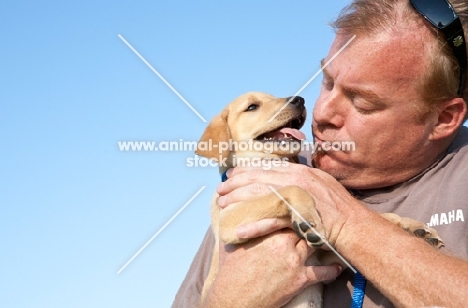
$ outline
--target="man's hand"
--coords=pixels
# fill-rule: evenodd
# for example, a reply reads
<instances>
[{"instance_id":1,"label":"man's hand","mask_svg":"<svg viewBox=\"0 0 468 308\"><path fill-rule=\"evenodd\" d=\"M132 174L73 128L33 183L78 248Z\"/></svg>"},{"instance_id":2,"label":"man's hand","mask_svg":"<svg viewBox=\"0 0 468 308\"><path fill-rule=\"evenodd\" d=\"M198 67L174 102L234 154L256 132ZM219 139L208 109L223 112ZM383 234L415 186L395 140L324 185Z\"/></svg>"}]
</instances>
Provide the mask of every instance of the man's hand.
<instances>
[{"instance_id":1,"label":"man's hand","mask_svg":"<svg viewBox=\"0 0 468 308\"><path fill-rule=\"evenodd\" d=\"M238 228L238 236L242 238L252 238L252 240L242 245L220 245L220 264L218 274L211 289L208 293L203 307L231 307L234 302L240 307L281 307L307 287L315 283L334 280L341 272L342 268L336 264L328 266L308 266L304 264L315 250L311 248L292 231L290 218L273 218L264 220ZM219 204L222 209L232 203L246 200L273 193L269 186L276 189L288 185L296 185L310 191L317 181L323 181L313 177L328 176L321 171L317 175L308 173L313 169L298 165L291 165L293 168L280 168L268 171L262 169L237 167L228 171L228 180L219 186L217 191L220 195ZM327 181L332 183L344 192L345 196L349 196L346 190L331 177L327 177ZM327 202L333 203L326 198L321 198ZM327 193L332 195L331 189Z\"/></svg>"},{"instance_id":2,"label":"man's hand","mask_svg":"<svg viewBox=\"0 0 468 308\"><path fill-rule=\"evenodd\" d=\"M228 180L219 185L217 191L220 196L218 203L222 209L232 203L242 201L272 193L270 186L276 189L284 186L293 185L298 186L309 192L315 199L317 208L321 215L323 224L327 233L327 240L333 245L338 238L340 231L353 211L353 207L362 205L356 199L351 196L347 190L330 175L320 170L297 164L290 164L286 167L280 167L269 170L264 170L260 168L237 167L228 171ZM236 232L240 238L254 238L290 226L288 219L269 219L239 227Z\"/></svg>"},{"instance_id":3,"label":"man's hand","mask_svg":"<svg viewBox=\"0 0 468 308\"><path fill-rule=\"evenodd\" d=\"M292 230L285 229L254 240L242 245L220 245L220 263L218 275L202 307L214 307L219 308L232 307L234 302L236 307L254 307L263 308L281 307L290 301L292 297L308 286L318 282L334 280L342 270L338 265L324 266L305 266L306 259L315 251L303 241L299 239Z\"/></svg>"}]
</instances>

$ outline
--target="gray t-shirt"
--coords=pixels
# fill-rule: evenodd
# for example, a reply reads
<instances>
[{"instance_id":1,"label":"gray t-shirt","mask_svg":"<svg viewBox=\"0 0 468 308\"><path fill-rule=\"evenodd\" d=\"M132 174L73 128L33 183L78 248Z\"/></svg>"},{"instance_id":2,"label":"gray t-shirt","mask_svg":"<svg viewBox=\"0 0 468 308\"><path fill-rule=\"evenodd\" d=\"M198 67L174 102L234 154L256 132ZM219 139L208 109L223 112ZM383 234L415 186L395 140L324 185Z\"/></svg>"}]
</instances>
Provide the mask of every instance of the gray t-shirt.
<instances>
[{"instance_id":1,"label":"gray t-shirt","mask_svg":"<svg viewBox=\"0 0 468 308\"><path fill-rule=\"evenodd\" d=\"M468 128L462 127L453 143L441 157L431 166L415 177L403 183L387 188L355 192L358 198L369 208L379 213L390 212L426 223L437 230L445 245L444 251L464 259L468 258L468 225L466 221L468 217ZM211 260L211 251L214 246L214 238L212 233L209 229L177 294L172 308L189 308L196 307L199 299L205 277L207 276ZM324 292L324 308L333 308L350 307L352 292L353 273L348 268L334 282L326 285ZM368 281L366 291L363 308L382 307L393 307L390 301L386 298Z\"/></svg>"}]
</instances>

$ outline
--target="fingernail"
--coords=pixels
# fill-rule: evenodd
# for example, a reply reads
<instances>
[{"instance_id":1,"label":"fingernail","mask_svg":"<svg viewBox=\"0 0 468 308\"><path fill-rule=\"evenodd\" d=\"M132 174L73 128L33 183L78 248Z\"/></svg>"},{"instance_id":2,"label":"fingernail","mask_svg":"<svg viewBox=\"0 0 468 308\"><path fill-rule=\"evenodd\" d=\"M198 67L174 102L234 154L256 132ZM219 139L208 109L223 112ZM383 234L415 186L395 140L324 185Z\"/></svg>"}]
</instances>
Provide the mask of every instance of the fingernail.
<instances>
[{"instance_id":1,"label":"fingernail","mask_svg":"<svg viewBox=\"0 0 468 308\"><path fill-rule=\"evenodd\" d=\"M343 270L343 269L342 265L338 264L337 268L338 266L338 276Z\"/></svg>"},{"instance_id":2,"label":"fingernail","mask_svg":"<svg viewBox=\"0 0 468 308\"><path fill-rule=\"evenodd\" d=\"M238 238L246 238L247 236L247 229L245 227L241 226L236 229L236 234Z\"/></svg>"},{"instance_id":3,"label":"fingernail","mask_svg":"<svg viewBox=\"0 0 468 308\"><path fill-rule=\"evenodd\" d=\"M229 178L233 171L233 168L231 168L226 171L226 176Z\"/></svg>"},{"instance_id":4,"label":"fingernail","mask_svg":"<svg viewBox=\"0 0 468 308\"><path fill-rule=\"evenodd\" d=\"M218 205L220 206L224 206L226 201L226 197L224 196L220 196L218 199Z\"/></svg>"}]
</instances>

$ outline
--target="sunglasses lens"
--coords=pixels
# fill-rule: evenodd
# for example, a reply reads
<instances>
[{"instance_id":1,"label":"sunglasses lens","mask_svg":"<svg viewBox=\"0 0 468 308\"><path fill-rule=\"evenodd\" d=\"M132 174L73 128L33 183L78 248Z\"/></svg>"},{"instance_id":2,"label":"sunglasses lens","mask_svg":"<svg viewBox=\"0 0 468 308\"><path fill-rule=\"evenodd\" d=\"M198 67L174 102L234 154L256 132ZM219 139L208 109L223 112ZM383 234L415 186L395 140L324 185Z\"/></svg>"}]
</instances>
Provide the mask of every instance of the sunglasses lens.
<instances>
[{"instance_id":1,"label":"sunglasses lens","mask_svg":"<svg viewBox=\"0 0 468 308\"><path fill-rule=\"evenodd\" d=\"M427 20L431 22L434 26L440 29L445 27L456 19L453 11L447 1L441 1L419 0L411 0L411 2L418 11L425 16Z\"/></svg>"}]
</instances>

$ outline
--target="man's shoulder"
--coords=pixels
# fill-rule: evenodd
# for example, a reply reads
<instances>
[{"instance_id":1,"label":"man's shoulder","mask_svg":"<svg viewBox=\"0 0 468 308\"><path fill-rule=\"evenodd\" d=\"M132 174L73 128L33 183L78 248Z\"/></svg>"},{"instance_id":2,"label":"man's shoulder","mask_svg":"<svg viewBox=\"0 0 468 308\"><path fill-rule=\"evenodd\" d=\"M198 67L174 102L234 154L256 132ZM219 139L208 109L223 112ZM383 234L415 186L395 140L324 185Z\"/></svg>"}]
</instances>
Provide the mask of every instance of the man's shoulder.
<instances>
[{"instance_id":1,"label":"man's shoulder","mask_svg":"<svg viewBox=\"0 0 468 308\"><path fill-rule=\"evenodd\" d=\"M416 187L421 186L427 191L427 183L433 183L431 187L444 187L451 186L455 183L459 182L462 177L467 180L462 182L468 181L468 168L464 167L468 165L468 127L462 127L459 131L455 139L438 161L419 175L414 178L411 182L424 183L424 185L415 185ZM468 189L467 191L462 191L468 195Z\"/></svg>"}]
</instances>

